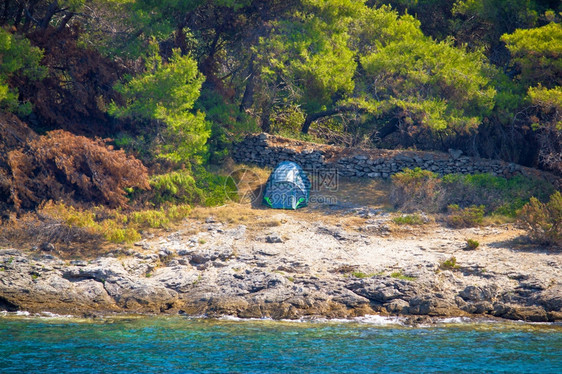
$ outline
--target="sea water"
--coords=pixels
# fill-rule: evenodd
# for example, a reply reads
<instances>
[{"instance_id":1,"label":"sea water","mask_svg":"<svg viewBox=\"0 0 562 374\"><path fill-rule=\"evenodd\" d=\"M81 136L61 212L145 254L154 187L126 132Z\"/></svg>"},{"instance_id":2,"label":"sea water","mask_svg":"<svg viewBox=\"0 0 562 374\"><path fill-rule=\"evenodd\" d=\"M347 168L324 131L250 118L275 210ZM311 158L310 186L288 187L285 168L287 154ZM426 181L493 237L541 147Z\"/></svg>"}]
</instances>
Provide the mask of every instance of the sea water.
<instances>
[{"instance_id":1,"label":"sea water","mask_svg":"<svg viewBox=\"0 0 562 374\"><path fill-rule=\"evenodd\" d=\"M299 322L256 320L247 321L232 319L213 320L176 317L125 317L96 320L65 318L38 318L5 316L0 318L0 373L299 373L380 373L389 372L412 373L437 372L465 373L486 372L527 373L562 373L562 326L513 323L461 323L457 320L450 320L430 326L416 327L401 326L399 321L375 318L352 321Z\"/></svg>"}]
</instances>

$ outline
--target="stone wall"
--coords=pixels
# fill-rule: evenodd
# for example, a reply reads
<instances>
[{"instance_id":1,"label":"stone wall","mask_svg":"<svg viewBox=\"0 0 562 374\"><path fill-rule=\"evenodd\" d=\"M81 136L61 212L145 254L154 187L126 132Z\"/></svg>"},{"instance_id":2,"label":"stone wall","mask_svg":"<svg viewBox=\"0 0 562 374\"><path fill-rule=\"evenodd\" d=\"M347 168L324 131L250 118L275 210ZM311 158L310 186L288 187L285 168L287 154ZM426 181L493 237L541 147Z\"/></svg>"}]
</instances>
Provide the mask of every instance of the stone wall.
<instances>
[{"instance_id":1,"label":"stone wall","mask_svg":"<svg viewBox=\"0 0 562 374\"><path fill-rule=\"evenodd\" d=\"M452 150L448 153L416 151L369 149L353 149L298 141L262 133L249 136L234 146L232 157L237 162L273 167L284 160L293 161L301 165L305 170L337 169L340 176L353 177L386 178L406 168L412 169L418 167L441 174L459 173L463 174L484 173L490 173L495 175L509 177L520 174L528 176L541 177L560 187L562 182L555 175L512 163L495 160L477 158L464 156L461 151Z\"/></svg>"}]
</instances>

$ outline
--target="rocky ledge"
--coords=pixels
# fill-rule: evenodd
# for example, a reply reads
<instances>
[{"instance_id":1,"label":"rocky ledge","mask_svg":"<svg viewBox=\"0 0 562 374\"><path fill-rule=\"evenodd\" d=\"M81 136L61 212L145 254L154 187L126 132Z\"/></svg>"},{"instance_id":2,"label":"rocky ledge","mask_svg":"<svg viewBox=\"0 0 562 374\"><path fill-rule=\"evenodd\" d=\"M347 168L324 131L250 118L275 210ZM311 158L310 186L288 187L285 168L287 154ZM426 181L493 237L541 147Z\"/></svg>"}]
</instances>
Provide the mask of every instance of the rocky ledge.
<instances>
[{"instance_id":1,"label":"rocky ledge","mask_svg":"<svg viewBox=\"0 0 562 374\"><path fill-rule=\"evenodd\" d=\"M242 225L230 226L210 218L205 222L188 221L180 230L163 237L146 239L131 248L123 248L92 260L63 260L54 252L0 249L0 310L39 312L47 311L62 314L89 315L120 313L160 313L214 316L231 315L242 317L285 319L320 316L331 318L346 318L368 314L446 317L459 316L484 316L537 322L562 320L561 254L547 249L528 248L516 242L522 232L510 226L452 230L436 225L426 225L421 230L407 227L393 228L389 219L375 214L357 224L344 218L330 222L299 219L299 215L282 213L274 216L279 226L254 229ZM482 243L478 250L465 250L466 237L477 239Z\"/></svg>"}]
</instances>

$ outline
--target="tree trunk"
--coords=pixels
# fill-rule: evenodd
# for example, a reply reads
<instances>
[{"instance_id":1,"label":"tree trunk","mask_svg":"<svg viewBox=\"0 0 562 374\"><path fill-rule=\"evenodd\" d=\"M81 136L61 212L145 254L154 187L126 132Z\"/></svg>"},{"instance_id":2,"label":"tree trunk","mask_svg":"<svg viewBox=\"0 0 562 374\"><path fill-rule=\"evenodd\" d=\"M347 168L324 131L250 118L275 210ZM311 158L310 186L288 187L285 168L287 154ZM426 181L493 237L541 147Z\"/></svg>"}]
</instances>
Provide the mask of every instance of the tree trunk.
<instances>
[{"instance_id":1,"label":"tree trunk","mask_svg":"<svg viewBox=\"0 0 562 374\"><path fill-rule=\"evenodd\" d=\"M61 23L58 27L56 31L56 33L63 31L68 23L72 18L74 15L74 13L68 13L64 18Z\"/></svg>"},{"instance_id":2,"label":"tree trunk","mask_svg":"<svg viewBox=\"0 0 562 374\"><path fill-rule=\"evenodd\" d=\"M44 30L48 27L52 18L56 13L60 11L60 7L59 6L58 1L53 1L49 6L46 13L44 17L40 22L40 28Z\"/></svg>"},{"instance_id":3,"label":"tree trunk","mask_svg":"<svg viewBox=\"0 0 562 374\"><path fill-rule=\"evenodd\" d=\"M23 17L24 13L24 7L23 3L20 3L14 23L14 27L17 29Z\"/></svg>"},{"instance_id":4,"label":"tree trunk","mask_svg":"<svg viewBox=\"0 0 562 374\"><path fill-rule=\"evenodd\" d=\"M396 121L389 121L389 122L377 131L376 134L380 139L383 139L389 135L397 131L398 131L398 126Z\"/></svg>"},{"instance_id":5,"label":"tree trunk","mask_svg":"<svg viewBox=\"0 0 562 374\"><path fill-rule=\"evenodd\" d=\"M252 55L249 62L248 71L248 76L246 85L242 100L239 108L241 112L243 112L251 107L253 103L254 96L255 78L254 80L255 74L255 70L254 63L255 55Z\"/></svg>"},{"instance_id":6,"label":"tree trunk","mask_svg":"<svg viewBox=\"0 0 562 374\"><path fill-rule=\"evenodd\" d=\"M300 131L304 134L308 134L309 129L312 123L317 120L321 118L328 117L337 114L347 112L356 111L360 112L365 110L354 106L340 106L335 108L315 113L307 114L307 115Z\"/></svg>"},{"instance_id":7,"label":"tree trunk","mask_svg":"<svg viewBox=\"0 0 562 374\"><path fill-rule=\"evenodd\" d=\"M2 16L1 20L0 25L4 25L7 22L8 18L8 11L10 4L10 0L5 0L4 3L4 7Z\"/></svg>"},{"instance_id":8,"label":"tree trunk","mask_svg":"<svg viewBox=\"0 0 562 374\"><path fill-rule=\"evenodd\" d=\"M268 106L264 107L262 112L261 119L261 128L263 132L270 132L271 128L270 118L271 114L271 105L266 105Z\"/></svg>"},{"instance_id":9,"label":"tree trunk","mask_svg":"<svg viewBox=\"0 0 562 374\"><path fill-rule=\"evenodd\" d=\"M188 52L186 36L184 29L185 28L187 23L188 18L186 15L181 21L176 28L175 32L174 33L174 42L175 48L179 48L183 56L184 55L188 53Z\"/></svg>"},{"instance_id":10,"label":"tree trunk","mask_svg":"<svg viewBox=\"0 0 562 374\"><path fill-rule=\"evenodd\" d=\"M24 10L25 15L25 19L21 30L22 30L21 34L26 34L28 31L31 23L33 22L37 23L37 19L36 21L33 16L35 7L39 1L40 0L35 0L37 1L31 1L28 6Z\"/></svg>"}]
</instances>

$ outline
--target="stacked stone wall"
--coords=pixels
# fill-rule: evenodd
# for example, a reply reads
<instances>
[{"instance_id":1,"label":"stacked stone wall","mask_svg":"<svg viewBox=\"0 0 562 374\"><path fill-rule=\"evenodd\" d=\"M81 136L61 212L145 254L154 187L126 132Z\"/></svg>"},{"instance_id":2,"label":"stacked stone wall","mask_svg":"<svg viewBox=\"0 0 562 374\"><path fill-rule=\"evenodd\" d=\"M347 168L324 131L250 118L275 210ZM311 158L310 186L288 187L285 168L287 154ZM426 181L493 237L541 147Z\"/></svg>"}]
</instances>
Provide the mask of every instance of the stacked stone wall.
<instances>
[{"instance_id":1,"label":"stacked stone wall","mask_svg":"<svg viewBox=\"0 0 562 374\"><path fill-rule=\"evenodd\" d=\"M418 151L347 148L306 142L288 139L263 133L255 135L251 135L235 145L232 156L236 162L273 167L282 161L294 161L306 170L336 169L341 176L351 177L388 178L393 174L401 171L406 168L412 169L418 167L425 170L429 170L442 175L454 173L466 174L487 173L500 176L510 177L520 174L528 176L541 177L560 187L561 183L560 179L549 173L508 162L464 156L461 151L451 150L447 153Z\"/></svg>"}]
</instances>

